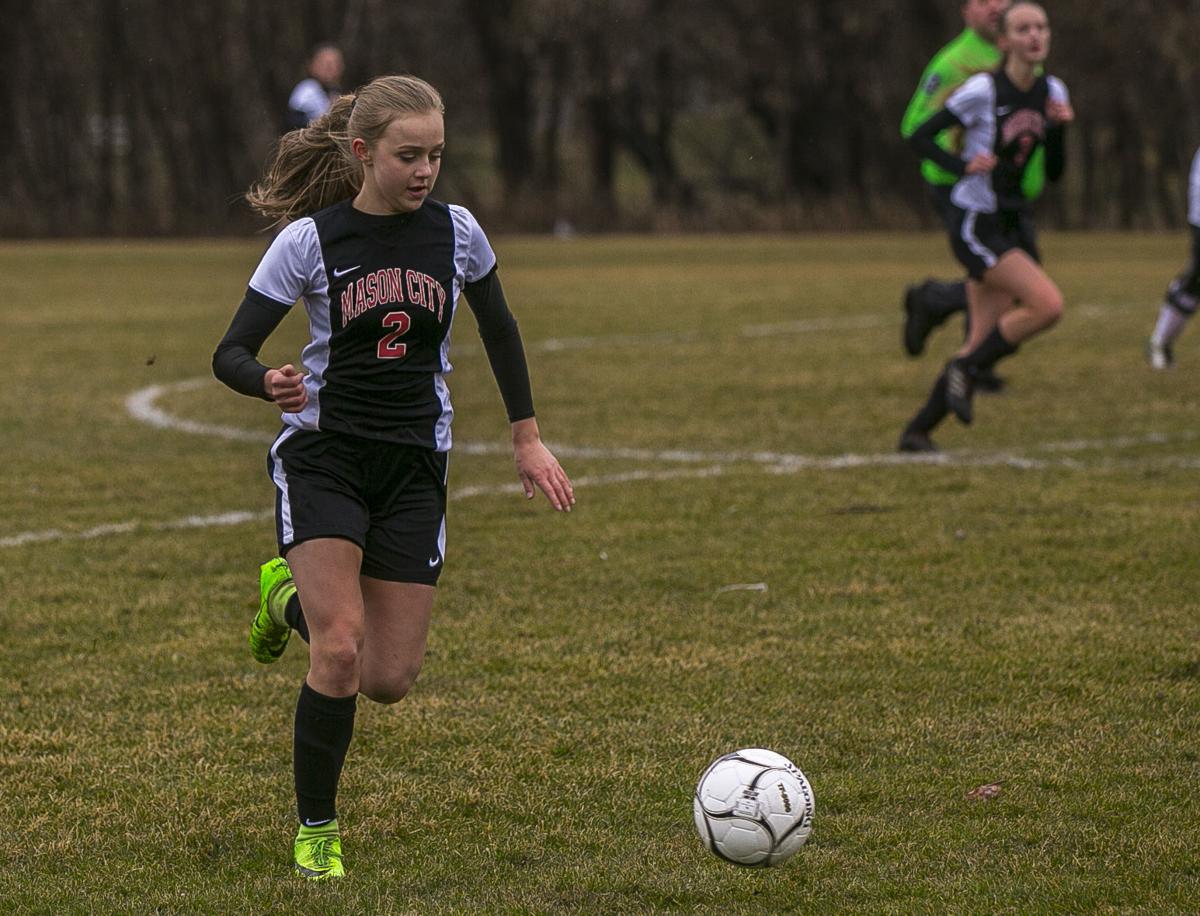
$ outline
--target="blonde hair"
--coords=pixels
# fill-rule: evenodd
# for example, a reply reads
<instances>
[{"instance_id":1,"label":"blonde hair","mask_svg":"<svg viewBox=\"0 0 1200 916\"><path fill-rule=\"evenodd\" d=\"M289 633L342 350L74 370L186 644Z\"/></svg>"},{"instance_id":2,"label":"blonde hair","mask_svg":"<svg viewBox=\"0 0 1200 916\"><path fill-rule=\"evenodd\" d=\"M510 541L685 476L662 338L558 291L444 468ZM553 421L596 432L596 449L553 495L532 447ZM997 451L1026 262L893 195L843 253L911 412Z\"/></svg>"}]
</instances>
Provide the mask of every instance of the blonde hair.
<instances>
[{"instance_id":1,"label":"blonde hair","mask_svg":"<svg viewBox=\"0 0 1200 916\"><path fill-rule=\"evenodd\" d=\"M419 78L405 75L391 75L377 78L350 95L337 98L328 112L307 126L285 134L276 145L263 177L248 190L245 197L253 209L276 222L295 220L357 194L362 184L362 166L350 149L352 139L361 138L370 146L377 142L395 118L405 114L444 113L443 100L435 88Z\"/></svg>"}]
</instances>

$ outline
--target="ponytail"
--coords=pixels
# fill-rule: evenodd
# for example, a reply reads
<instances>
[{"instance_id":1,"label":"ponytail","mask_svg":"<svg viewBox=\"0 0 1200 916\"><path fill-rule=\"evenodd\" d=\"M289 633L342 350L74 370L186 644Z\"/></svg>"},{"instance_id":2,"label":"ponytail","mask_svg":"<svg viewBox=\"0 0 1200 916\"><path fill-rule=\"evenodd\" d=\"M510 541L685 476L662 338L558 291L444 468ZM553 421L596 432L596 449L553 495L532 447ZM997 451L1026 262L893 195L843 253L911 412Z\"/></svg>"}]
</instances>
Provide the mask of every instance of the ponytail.
<instances>
[{"instance_id":1,"label":"ponytail","mask_svg":"<svg viewBox=\"0 0 1200 916\"><path fill-rule=\"evenodd\" d=\"M286 133L278 142L264 176L244 196L254 210L275 222L291 221L355 196L361 188L363 179L362 165L351 152L351 139L358 136L371 145L377 142L395 117L431 111L444 112L443 101L435 88L413 76L385 76L377 78L351 95L342 96L334 101L329 111L306 127Z\"/></svg>"},{"instance_id":2,"label":"ponytail","mask_svg":"<svg viewBox=\"0 0 1200 916\"><path fill-rule=\"evenodd\" d=\"M349 151L347 131L349 116L354 103L354 96L341 96L333 102L330 110L306 127L288 132L278 140L265 175L244 196L254 210L275 222L287 222L317 211L356 194L362 183L361 166Z\"/></svg>"}]
</instances>

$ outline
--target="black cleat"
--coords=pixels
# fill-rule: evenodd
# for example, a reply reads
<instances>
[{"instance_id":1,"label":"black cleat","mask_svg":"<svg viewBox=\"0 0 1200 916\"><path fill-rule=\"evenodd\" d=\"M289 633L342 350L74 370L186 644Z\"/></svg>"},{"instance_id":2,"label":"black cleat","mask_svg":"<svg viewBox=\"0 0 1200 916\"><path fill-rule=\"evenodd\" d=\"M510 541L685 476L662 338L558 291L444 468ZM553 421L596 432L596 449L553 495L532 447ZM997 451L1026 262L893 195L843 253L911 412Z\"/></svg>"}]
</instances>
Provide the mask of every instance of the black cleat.
<instances>
[{"instance_id":1,"label":"black cleat","mask_svg":"<svg viewBox=\"0 0 1200 916\"><path fill-rule=\"evenodd\" d=\"M1007 385L1006 379L1000 376L996 375L992 369L988 369L977 373L973 376L976 390L986 393L995 394L1003 393L1006 389Z\"/></svg>"},{"instance_id":2,"label":"black cleat","mask_svg":"<svg viewBox=\"0 0 1200 916\"><path fill-rule=\"evenodd\" d=\"M911 356L916 357L924 351L927 337L937 324L931 319L920 298L920 292L926 284L920 286L912 285L906 288L903 300L903 308L905 315L902 338L905 351Z\"/></svg>"},{"instance_id":3,"label":"black cleat","mask_svg":"<svg viewBox=\"0 0 1200 916\"><path fill-rule=\"evenodd\" d=\"M941 451L927 433L917 430L905 430L899 441L898 451L913 453L935 453Z\"/></svg>"},{"instance_id":4,"label":"black cleat","mask_svg":"<svg viewBox=\"0 0 1200 916\"><path fill-rule=\"evenodd\" d=\"M967 367L958 359L952 359L946 366L946 404L959 420L966 425L972 424L973 416L973 401L974 381Z\"/></svg>"}]
</instances>

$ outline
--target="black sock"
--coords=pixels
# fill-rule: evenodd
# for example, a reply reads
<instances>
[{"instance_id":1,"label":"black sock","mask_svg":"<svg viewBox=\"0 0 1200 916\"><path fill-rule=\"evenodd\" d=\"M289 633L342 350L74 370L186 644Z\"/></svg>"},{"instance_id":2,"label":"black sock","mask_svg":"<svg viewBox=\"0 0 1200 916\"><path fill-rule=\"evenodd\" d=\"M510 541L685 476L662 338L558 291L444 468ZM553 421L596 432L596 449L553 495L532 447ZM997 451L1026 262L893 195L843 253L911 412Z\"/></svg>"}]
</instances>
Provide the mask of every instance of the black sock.
<instances>
[{"instance_id":1,"label":"black sock","mask_svg":"<svg viewBox=\"0 0 1200 916\"><path fill-rule=\"evenodd\" d=\"M922 287L920 297L922 304L930 316L939 322L944 320L954 313L967 310L967 296L965 281L948 281L928 280Z\"/></svg>"},{"instance_id":2,"label":"black sock","mask_svg":"<svg viewBox=\"0 0 1200 916\"><path fill-rule=\"evenodd\" d=\"M297 593L293 593L286 604L284 613L285 621L292 629L296 631L306 643L310 642L309 632L300 601Z\"/></svg>"},{"instance_id":3,"label":"black sock","mask_svg":"<svg viewBox=\"0 0 1200 916\"><path fill-rule=\"evenodd\" d=\"M1011 355L1017 351L1018 346L1007 341L1001 333L998 326L978 346L960 359L961 363L974 372L989 369L1001 359Z\"/></svg>"},{"instance_id":4,"label":"black sock","mask_svg":"<svg viewBox=\"0 0 1200 916\"><path fill-rule=\"evenodd\" d=\"M905 431L912 432L929 433L944 419L948 412L948 407L946 401L946 375L944 370L939 375L933 386L926 402L910 421Z\"/></svg>"},{"instance_id":5,"label":"black sock","mask_svg":"<svg viewBox=\"0 0 1200 916\"><path fill-rule=\"evenodd\" d=\"M336 797L340 775L353 732L357 695L342 697L328 697L312 689L305 681L301 688L296 710L294 738L294 768L298 815L302 824L318 823L336 818Z\"/></svg>"}]
</instances>

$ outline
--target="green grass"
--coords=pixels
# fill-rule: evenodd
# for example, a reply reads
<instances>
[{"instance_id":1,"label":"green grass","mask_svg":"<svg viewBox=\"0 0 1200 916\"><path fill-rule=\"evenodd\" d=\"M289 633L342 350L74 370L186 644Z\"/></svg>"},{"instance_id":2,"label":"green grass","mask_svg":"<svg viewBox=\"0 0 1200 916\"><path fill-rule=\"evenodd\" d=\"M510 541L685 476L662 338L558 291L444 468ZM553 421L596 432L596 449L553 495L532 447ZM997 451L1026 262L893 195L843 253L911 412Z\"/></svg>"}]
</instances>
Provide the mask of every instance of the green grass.
<instances>
[{"instance_id":1,"label":"green grass","mask_svg":"<svg viewBox=\"0 0 1200 916\"><path fill-rule=\"evenodd\" d=\"M152 428L131 418L124 403L133 391L201 378L264 242L1 246L4 381L0 398L0 789L6 828L0 863L0 910L48 913L148 912L707 913L1191 911L1200 897L1200 843L1195 828L1200 682L1195 564L1200 522L1196 480L1200 336L1182 338L1177 372L1152 375L1140 355L1163 288L1184 261L1185 240L1172 236L1048 236L1045 255L1069 302L1063 324L1004 365L1012 392L978 401L976 426L938 431L954 464L772 465L727 453L886 456L958 335L943 329L921 361L900 352L898 293L911 278L954 271L938 236L496 239L506 285L529 348L541 427L581 486L569 517L498 489L515 479L503 454L453 456L449 550L424 672L413 694L395 708L362 703L340 797L349 879L334 887L301 886L288 872L292 832L291 715L307 657L299 642L271 669L250 660L244 634L257 599L256 565L274 552L271 521L181 529L177 520L271 507L263 452L277 421L269 408L209 383L165 390L156 405L177 417L256 431L261 444ZM744 872L715 860L695 840L689 804L695 778L715 755L754 744L789 754L813 781L818 810L811 842L783 869ZM504 445L504 415L465 307L455 334L457 440ZM267 344L268 360L294 360L305 330L298 314ZM702 451L696 461L603 452L618 449ZM993 801L966 800L969 788L1002 780ZM796 322L830 318L835 328L798 333ZM727 585L763 582L767 591L721 591ZM15 546L17 534L60 532Z\"/></svg>"}]
</instances>

